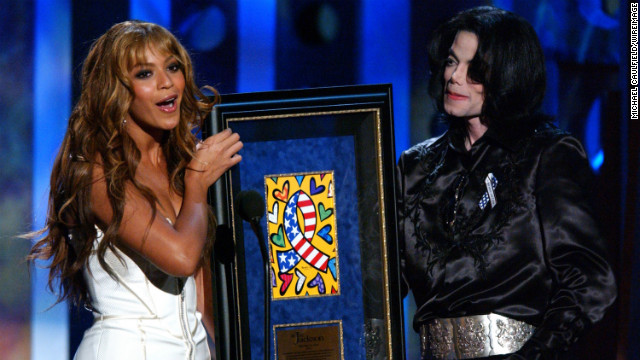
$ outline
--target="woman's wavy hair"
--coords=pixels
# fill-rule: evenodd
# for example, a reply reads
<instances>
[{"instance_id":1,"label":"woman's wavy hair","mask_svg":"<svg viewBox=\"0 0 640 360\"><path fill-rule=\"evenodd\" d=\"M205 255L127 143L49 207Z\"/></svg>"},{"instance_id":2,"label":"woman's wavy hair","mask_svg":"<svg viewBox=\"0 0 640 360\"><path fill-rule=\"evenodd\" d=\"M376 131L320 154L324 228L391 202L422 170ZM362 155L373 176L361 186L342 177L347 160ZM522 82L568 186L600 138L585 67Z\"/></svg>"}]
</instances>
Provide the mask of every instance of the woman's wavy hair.
<instances>
[{"instance_id":1,"label":"woman's wavy hair","mask_svg":"<svg viewBox=\"0 0 640 360\"><path fill-rule=\"evenodd\" d=\"M475 55L470 64L468 74L469 78L483 85L484 91L484 101L480 120L489 127L493 125L511 127L540 119L536 115L543 100L546 86L546 72L543 52L537 36L533 28L525 19L508 11L488 6L482 6L463 11L436 29L432 37L429 50L429 62L431 73L429 84L429 93L436 102L439 111L444 113L443 100L445 83L443 75L450 48L458 31L467 31L475 34L478 38L478 47Z\"/></svg>"},{"instance_id":2,"label":"woman's wavy hair","mask_svg":"<svg viewBox=\"0 0 640 360\"><path fill-rule=\"evenodd\" d=\"M125 183L131 182L148 201L155 215L156 209L156 197L150 189L139 182L134 176L141 157L140 152L126 131L123 120L134 98L129 72L135 64L144 63L146 49L153 48L161 54L170 54L175 57L185 77L185 87L181 104L179 124L165 135L162 148L167 164L171 189L180 195L184 194L184 175L188 164L193 157L197 140L194 130L199 127L218 99L215 89L206 87L216 95L210 100L195 84L192 62L186 50L168 30L156 24L138 21L126 21L114 25L93 43L83 64L81 77L82 85L81 95L70 116L67 130L53 166L50 182L48 213L44 229L29 236L40 238L27 257L29 261L50 259L48 286L53 292L57 281L58 302L68 299L77 304L87 304L89 300L81 269L86 265L97 235L97 220L92 211L91 203L92 169L96 164L103 167L109 201L113 211L113 220L105 229L104 236L97 249L97 255L102 267L112 274L104 259L106 250L111 249L116 255L117 233L122 221L125 197ZM209 239L212 235L213 218L210 212Z\"/></svg>"}]
</instances>

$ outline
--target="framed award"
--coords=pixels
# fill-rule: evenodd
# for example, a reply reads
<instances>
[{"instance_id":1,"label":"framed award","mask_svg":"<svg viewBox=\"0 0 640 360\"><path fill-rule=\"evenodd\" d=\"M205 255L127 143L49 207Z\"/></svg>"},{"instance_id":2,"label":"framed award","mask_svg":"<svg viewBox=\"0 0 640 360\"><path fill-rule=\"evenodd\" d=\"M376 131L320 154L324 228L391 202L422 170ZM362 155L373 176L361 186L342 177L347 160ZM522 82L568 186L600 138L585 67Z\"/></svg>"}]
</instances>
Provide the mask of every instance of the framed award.
<instances>
[{"instance_id":1,"label":"framed award","mask_svg":"<svg viewBox=\"0 0 640 360\"><path fill-rule=\"evenodd\" d=\"M271 359L404 359L402 310L396 229L394 182L395 163L391 95L391 85L365 85L224 95L205 125L204 136L229 128L238 133L244 146L241 151L242 161L223 176L210 190L210 201L215 210L218 226L213 261L217 359L262 359L266 350ZM243 220L236 206L238 194L245 191L257 191L263 200L264 214L253 231L248 222ZM267 265L261 255L260 240L267 247ZM265 330L265 310L270 317Z\"/></svg>"}]
</instances>

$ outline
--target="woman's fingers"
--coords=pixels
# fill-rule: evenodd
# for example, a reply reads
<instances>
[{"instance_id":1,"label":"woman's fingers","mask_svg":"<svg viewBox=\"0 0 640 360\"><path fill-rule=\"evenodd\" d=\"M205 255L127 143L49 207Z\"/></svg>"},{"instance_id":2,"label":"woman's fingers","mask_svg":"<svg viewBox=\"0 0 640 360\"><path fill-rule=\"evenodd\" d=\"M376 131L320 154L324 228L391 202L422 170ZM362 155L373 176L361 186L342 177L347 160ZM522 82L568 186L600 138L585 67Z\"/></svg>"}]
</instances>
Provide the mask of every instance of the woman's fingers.
<instances>
[{"instance_id":1,"label":"woman's fingers","mask_svg":"<svg viewBox=\"0 0 640 360\"><path fill-rule=\"evenodd\" d=\"M238 134L234 133L227 129L219 133L209 137L203 142L201 146L197 147L197 151L201 154L203 158L210 158L222 156L223 157L231 157L241 149L242 149L243 145Z\"/></svg>"},{"instance_id":2,"label":"woman's fingers","mask_svg":"<svg viewBox=\"0 0 640 360\"><path fill-rule=\"evenodd\" d=\"M225 136L215 139L214 138L215 142L211 145L214 146L219 146L222 152L224 152L229 149L235 144L236 144L241 141L240 140L240 136L236 133L231 133L231 132Z\"/></svg>"},{"instance_id":3,"label":"woman's fingers","mask_svg":"<svg viewBox=\"0 0 640 360\"><path fill-rule=\"evenodd\" d=\"M208 173L215 179L230 168L240 162L242 157L237 153L242 149L243 145L238 134L232 132L229 128L207 138L196 146L196 156L194 165L198 165L195 169L202 169L201 171Z\"/></svg>"},{"instance_id":4,"label":"woman's fingers","mask_svg":"<svg viewBox=\"0 0 640 360\"><path fill-rule=\"evenodd\" d=\"M203 144L207 145L211 145L223 141L234 134L231 130L231 129L227 128L227 129L208 137L204 139Z\"/></svg>"},{"instance_id":5,"label":"woman's fingers","mask_svg":"<svg viewBox=\"0 0 640 360\"><path fill-rule=\"evenodd\" d=\"M238 154L234 154L231 158L231 162L229 168L237 164L242 160L242 156Z\"/></svg>"},{"instance_id":6,"label":"woman's fingers","mask_svg":"<svg viewBox=\"0 0 640 360\"><path fill-rule=\"evenodd\" d=\"M223 149L229 147L233 144L238 142L240 138L238 134L233 132L229 129L225 129L225 130L221 132L211 136L202 141L196 145L196 150L204 150L209 148L218 146Z\"/></svg>"},{"instance_id":7,"label":"woman's fingers","mask_svg":"<svg viewBox=\"0 0 640 360\"><path fill-rule=\"evenodd\" d=\"M226 149L225 154L228 156L233 156L239 152L243 147L243 143L239 139L225 147Z\"/></svg>"}]
</instances>

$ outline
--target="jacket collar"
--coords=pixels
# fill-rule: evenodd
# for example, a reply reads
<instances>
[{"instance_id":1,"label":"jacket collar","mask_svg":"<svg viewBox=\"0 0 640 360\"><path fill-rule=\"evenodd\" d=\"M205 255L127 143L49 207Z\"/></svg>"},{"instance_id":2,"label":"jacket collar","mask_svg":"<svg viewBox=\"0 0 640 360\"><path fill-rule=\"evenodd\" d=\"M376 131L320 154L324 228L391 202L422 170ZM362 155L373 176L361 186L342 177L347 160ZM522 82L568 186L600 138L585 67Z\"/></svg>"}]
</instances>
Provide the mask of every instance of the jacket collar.
<instances>
[{"instance_id":1,"label":"jacket collar","mask_svg":"<svg viewBox=\"0 0 640 360\"><path fill-rule=\"evenodd\" d=\"M530 137L541 127L549 126L545 123L551 118L544 116L537 116L529 121L524 121L516 125L510 125L497 124L489 127L485 133L478 141L487 141L491 143L504 148L512 152L518 151L526 142L525 140ZM451 119L448 138L449 146L458 152L463 153L467 152L465 145L466 129L466 122L462 119Z\"/></svg>"}]
</instances>

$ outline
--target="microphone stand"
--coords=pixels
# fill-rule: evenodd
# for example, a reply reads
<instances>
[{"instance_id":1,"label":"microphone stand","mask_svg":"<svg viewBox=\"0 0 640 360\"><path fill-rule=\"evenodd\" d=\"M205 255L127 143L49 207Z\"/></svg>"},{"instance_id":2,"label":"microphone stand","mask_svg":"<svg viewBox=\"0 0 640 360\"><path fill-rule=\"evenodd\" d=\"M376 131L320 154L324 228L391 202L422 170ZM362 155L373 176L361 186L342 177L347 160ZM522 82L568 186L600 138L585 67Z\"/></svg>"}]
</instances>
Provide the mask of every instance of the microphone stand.
<instances>
[{"instance_id":1,"label":"microphone stand","mask_svg":"<svg viewBox=\"0 0 640 360\"><path fill-rule=\"evenodd\" d=\"M263 270L264 276L264 292L263 294L264 300L264 359L268 360L270 356L270 298L268 294L270 290L270 264L264 237L258 225L261 217L255 217L250 220L251 227L258 239L260 250L262 257L264 266Z\"/></svg>"}]
</instances>

